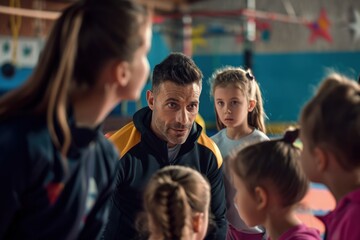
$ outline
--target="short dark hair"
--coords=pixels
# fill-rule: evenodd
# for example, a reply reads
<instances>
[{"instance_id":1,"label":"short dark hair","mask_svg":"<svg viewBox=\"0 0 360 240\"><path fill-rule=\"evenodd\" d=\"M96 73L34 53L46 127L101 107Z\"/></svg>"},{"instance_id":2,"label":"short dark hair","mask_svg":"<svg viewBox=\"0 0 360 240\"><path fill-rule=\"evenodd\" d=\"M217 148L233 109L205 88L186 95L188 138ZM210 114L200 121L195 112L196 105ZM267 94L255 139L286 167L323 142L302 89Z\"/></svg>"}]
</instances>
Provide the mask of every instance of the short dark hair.
<instances>
[{"instance_id":1,"label":"short dark hair","mask_svg":"<svg viewBox=\"0 0 360 240\"><path fill-rule=\"evenodd\" d=\"M196 82L199 83L200 88L202 85L202 81L203 75L201 71L192 59L182 53L177 52L173 52L166 58L160 63L156 65L153 72L152 81L152 89L153 91L162 83L166 81L170 81L176 84L180 85L184 85Z\"/></svg>"}]
</instances>

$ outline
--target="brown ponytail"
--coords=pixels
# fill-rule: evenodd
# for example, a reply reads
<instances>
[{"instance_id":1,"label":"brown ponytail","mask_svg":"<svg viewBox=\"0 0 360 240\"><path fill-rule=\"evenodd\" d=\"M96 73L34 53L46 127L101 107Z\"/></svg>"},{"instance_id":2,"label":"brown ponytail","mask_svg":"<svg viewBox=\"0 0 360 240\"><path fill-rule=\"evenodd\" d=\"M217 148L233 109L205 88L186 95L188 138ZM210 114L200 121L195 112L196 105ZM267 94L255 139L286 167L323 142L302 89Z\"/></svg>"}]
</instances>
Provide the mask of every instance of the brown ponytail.
<instances>
[{"instance_id":1,"label":"brown ponytail","mask_svg":"<svg viewBox=\"0 0 360 240\"><path fill-rule=\"evenodd\" d=\"M54 25L37 64L30 78L20 87L3 95L0 99L0 121L15 117L20 117L24 115L37 115L47 119L47 124L53 144L60 150L65 159L72 139L71 132L69 127L68 118L69 107L71 106L71 94L82 88L91 88L96 82L98 75L105 63L111 60L117 60L132 61L135 50L143 44L139 29L148 21L148 11L142 6L131 0L107 0L101 1L88 0L77 2L66 9Z\"/></svg>"}]
</instances>

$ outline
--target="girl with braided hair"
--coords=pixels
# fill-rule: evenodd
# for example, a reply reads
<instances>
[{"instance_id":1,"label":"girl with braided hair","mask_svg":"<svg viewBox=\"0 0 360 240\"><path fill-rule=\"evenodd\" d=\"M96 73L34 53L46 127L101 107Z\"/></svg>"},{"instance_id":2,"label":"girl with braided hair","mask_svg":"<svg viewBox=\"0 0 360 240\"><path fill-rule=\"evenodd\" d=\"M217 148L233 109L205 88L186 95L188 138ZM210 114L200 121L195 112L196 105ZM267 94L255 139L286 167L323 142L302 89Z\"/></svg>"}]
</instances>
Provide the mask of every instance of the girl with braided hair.
<instances>
[{"instance_id":1,"label":"girl with braided hair","mask_svg":"<svg viewBox=\"0 0 360 240\"><path fill-rule=\"evenodd\" d=\"M293 144L298 135L299 130L295 130L286 132L283 138L279 139L274 139L254 144L236 152L229 158L232 176L232 180L236 189L236 194L234 200L237 210L246 224L250 227L258 225L264 226L270 240L321 240L319 231L304 225L296 215L296 206L304 196L308 189L308 180L305 174L302 170L300 160L300 149Z\"/></svg>"},{"instance_id":2,"label":"girl with braided hair","mask_svg":"<svg viewBox=\"0 0 360 240\"><path fill-rule=\"evenodd\" d=\"M210 196L210 186L206 179L197 171L189 167L175 165L166 167L158 171L151 179L148 184L144 194L144 206L149 235L149 239L154 240L200 240L204 238L206 234L208 225Z\"/></svg>"},{"instance_id":3,"label":"girl with braided hair","mask_svg":"<svg viewBox=\"0 0 360 240\"><path fill-rule=\"evenodd\" d=\"M67 7L55 23L32 75L24 85L0 97L0 239L99 239L108 217L107 201L112 191L115 169L118 153L110 142L104 137L101 127L103 121L115 106L123 99L134 100L139 98L149 72L149 65L147 57L151 42L151 21L149 12L145 7L131 0L80 0Z\"/></svg>"}]
</instances>

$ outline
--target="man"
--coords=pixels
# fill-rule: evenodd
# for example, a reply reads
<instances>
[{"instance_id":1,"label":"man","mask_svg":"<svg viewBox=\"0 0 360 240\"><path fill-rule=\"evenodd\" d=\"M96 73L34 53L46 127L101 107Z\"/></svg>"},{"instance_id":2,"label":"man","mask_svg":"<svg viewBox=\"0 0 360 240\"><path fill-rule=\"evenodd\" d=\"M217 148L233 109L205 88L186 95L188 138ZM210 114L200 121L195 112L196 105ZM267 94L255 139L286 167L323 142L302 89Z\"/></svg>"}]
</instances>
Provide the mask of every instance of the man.
<instances>
[{"instance_id":1,"label":"man","mask_svg":"<svg viewBox=\"0 0 360 240\"><path fill-rule=\"evenodd\" d=\"M133 239L137 237L136 224L136 219L142 210L142 197L143 191L149 179L157 170L169 165L186 165L198 170L208 179L211 186L211 209L216 225L208 235L206 239L225 239L226 231L225 208L225 197L222 170L222 158L217 146L202 131L201 126L194 122L198 113L199 101L202 85L202 74L200 70L190 58L180 53L172 53L162 62L154 67L152 89L146 92L148 105L134 114L132 121L110 137L120 151L121 159L120 158L115 192L112 199L112 206L109 221L105 233L105 239Z\"/></svg>"}]
</instances>

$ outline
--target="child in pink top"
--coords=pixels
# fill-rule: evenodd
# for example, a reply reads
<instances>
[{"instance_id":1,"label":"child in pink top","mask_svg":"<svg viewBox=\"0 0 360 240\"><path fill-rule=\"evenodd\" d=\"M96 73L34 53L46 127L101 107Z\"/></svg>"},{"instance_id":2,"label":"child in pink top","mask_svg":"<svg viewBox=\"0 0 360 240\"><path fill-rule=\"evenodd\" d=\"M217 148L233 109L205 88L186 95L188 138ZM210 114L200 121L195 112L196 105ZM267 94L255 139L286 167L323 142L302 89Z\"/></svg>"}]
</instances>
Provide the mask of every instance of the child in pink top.
<instances>
[{"instance_id":1,"label":"child in pink top","mask_svg":"<svg viewBox=\"0 0 360 240\"><path fill-rule=\"evenodd\" d=\"M291 228L286 232L281 235L278 239L279 240L308 240L319 239L319 231L316 229L307 227L305 224L300 224Z\"/></svg>"},{"instance_id":2,"label":"child in pink top","mask_svg":"<svg viewBox=\"0 0 360 240\"><path fill-rule=\"evenodd\" d=\"M356 240L360 239L359 214L360 216L360 87L355 80L351 80L339 74L332 74L327 77L320 86L318 91L314 97L306 104L302 111L300 120L301 126L301 132L300 137L303 143L302 164L304 169L311 181L325 184L336 199L337 205L334 211L323 217L319 217L325 223L326 229L326 234L325 239L337 239Z\"/></svg>"},{"instance_id":3,"label":"child in pink top","mask_svg":"<svg viewBox=\"0 0 360 240\"><path fill-rule=\"evenodd\" d=\"M319 231L305 226L296 215L296 207L299 202L307 192L309 183L307 178L301 167L300 158L300 149L293 144L298 135L299 130L287 131L285 135L282 139L275 139L254 144L242 149L231 156L229 160L233 183L236 190L234 201L239 214L247 225L251 227L258 225L265 227L269 239L274 240L321 240Z\"/></svg>"}]
</instances>

